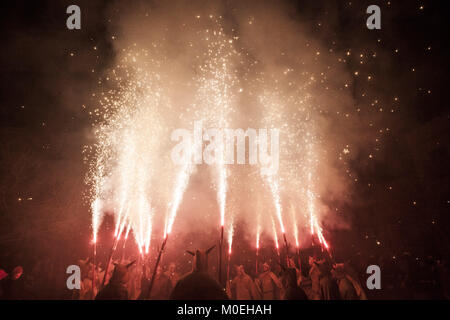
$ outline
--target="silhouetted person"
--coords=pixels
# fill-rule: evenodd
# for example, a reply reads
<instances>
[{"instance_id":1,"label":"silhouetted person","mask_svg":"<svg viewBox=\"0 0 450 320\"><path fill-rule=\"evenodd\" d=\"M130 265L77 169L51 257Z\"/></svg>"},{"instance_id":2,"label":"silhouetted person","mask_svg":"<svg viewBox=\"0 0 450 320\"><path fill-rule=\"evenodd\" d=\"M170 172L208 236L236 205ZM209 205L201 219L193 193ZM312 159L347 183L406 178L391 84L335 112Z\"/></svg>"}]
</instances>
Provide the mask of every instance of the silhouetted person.
<instances>
[{"instance_id":1,"label":"silhouetted person","mask_svg":"<svg viewBox=\"0 0 450 320\"><path fill-rule=\"evenodd\" d=\"M359 300L357 293L353 284L346 276L343 265L337 265L332 272L333 275L337 282L338 287L341 299L346 300Z\"/></svg>"},{"instance_id":2,"label":"silhouetted person","mask_svg":"<svg viewBox=\"0 0 450 320\"><path fill-rule=\"evenodd\" d=\"M294 268L288 268L284 271L283 275L283 279L285 284L285 290L283 298L283 300L308 300L306 293L298 286L297 277L297 270Z\"/></svg>"},{"instance_id":3,"label":"silhouetted person","mask_svg":"<svg viewBox=\"0 0 450 320\"><path fill-rule=\"evenodd\" d=\"M165 273L166 276L169 277L170 281L171 281L172 287L175 287L180 277L180 276L176 270L176 265L173 261L171 264L170 262L168 269Z\"/></svg>"},{"instance_id":4,"label":"silhouetted person","mask_svg":"<svg viewBox=\"0 0 450 320\"><path fill-rule=\"evenodd\" d=\"M281 295L282 285L280 281L276 275L272 272L268 263L263 263L263 271L256 280L256 283L259 289L261 294L262 300L278 300Z\"/></svg>"},{"instance_id":5,"label":"silhouetted person","mask_svg":"<svg viewBox=\"0 0 450 320\"><path fill-rule=\"evenodd\" d=\"M207 258L208 254L215 246L214 246L205 251L196 250L195 254L194 252L186 251L190 254L194 256L193 271L184 276L179 280L171 294L170 299L175 300L228 300L225 290L219 283L208 274Z\"/></svg>"},{"instance_id":6,"label":"silhouetted person","mask_svg":"<svg viewBox=\"0 0 450 320\"><path fill-rule=\"evenodd\" d=\"M172 289L172 285L170 280L168 276L162 272L162 268L158 265L157 271L155 275L155 278L150 296L151 301L152 300L167 300L169 297L171 293ZM148 288L147 286L147 290L143 291L145 292L149 289Z\"/></svg>"},{"instance_id":7,"label":"silhouetted person","mask_svg":"<svg viewBox=\"0 0 450 320\"><path fill-rule=\"evenodd\" d=\"M323 261L318 264L318 266L320 273L320 294L322 300L339 300L341 299L338 287L336 282L333 278L331 274L331 266L327 261Z\"/></svg>"},{"instance_id":8,"label":"silhouetted person","mask_svg":"<svg viewBox=\"0 0 450 320\"><path fill-rule=\"evenodd\" d=\"M114 269L112 276L108 283L104 288L100 290L95 299L96 300L128 300L128 293L126 285L128 281L129 274L128 273L128 268L135 262L133 261L127 265L117 264Z\"/></svg>"},{"instance_id":9,"label":"silhouetted person","mask_svg":"<svg viewBox=\"0 0 450 320\"><path fill-rule=\"evenodd\" d=\"M256 287L251 277L245 273L244 267L241 265L236 267L236 277L232 280L230 288L231 290L232 299L239 300L256 300L260 299L260 297Z\"/></svg>"}]
</instances>

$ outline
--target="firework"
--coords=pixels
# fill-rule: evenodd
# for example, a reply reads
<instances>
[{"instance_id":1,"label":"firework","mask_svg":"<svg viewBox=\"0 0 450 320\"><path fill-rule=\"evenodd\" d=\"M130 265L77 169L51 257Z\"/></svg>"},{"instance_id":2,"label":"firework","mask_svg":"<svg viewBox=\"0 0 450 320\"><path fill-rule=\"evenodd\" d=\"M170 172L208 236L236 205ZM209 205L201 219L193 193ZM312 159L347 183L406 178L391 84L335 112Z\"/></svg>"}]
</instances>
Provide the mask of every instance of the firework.
<instances>
[{"instance_id":1,"label":"firework","mask_svg":"<svg viewBox=\"0 0 450 320\"><path fill-rule=\"evenodd\" d=\"M131 228L131 224L129 223L127 227L125 235L122 249L122 253L121 262L123 262L125 254L126 243L127 243L129 233Z\"/></svg>"},{"instance_id":2,"label":"firework","mask_svg":"<svg viewBox=\"0 0 450 320\"><path fill-rule=\"evenodd\" d=\"M299 246L299 240L298 227L296 214L295 209L293 204L291 202L290 210L291 208L291 213L293 224L293 231L295 242L297 249Z\"/></svg>"},{"instance_id":3,"label":"firework","mask_svg":"<svg viewBox=\"0 0 450 320\"><path fill-rule=\"evenodd\" d=\"M277 230L276 229L275 222L272 217L272 225L274 241L277 254L278 258L280 258L279 246Z\"/></svg>"},{"instance_id":4,"label":"firework","mask_svg":"<svg viewBox=\"0 0 450 320\"><path fill-rule=\"evenodd\" d=\"M175 166L164 156L167 152L167 137L172 129L190 122L201 121L211 128L223 129L238 124L237 118L248 111L240 104L246 98L249 102L248 110L254 110L243 125L254 124L261 128L279 129L283 137L281 141L279 170L267 170L267 164L262 162L256 176L264 182L261 186L253 185L252 190L258 196L266 190L270 195L262 206L272 205L275 219L270 227L270 214L261 216L257 209L257 255L261 233L273 230L278 254L279 250L277 230L282 233L286 251L288 247L286 228L291 219L287 216L284 201L296 193L296 206L306 208L312 237L316 234L323 247L329 247L316 220L320 213L317 209L317 177L316 168L320 149L316 107L309 103L311 94L308 88L315 83L314 75L307 71L297 72L290 64L275 70L265 70L252 55L243 50L234 31L224 31L223 17L210 15L205 23L209 27L196 31L192 44L196 59L191 68L195 71L186 78L176 65L169 67L161 43L154 42L150 51L138 49L138 44L122 50L118 62L101 82L102 91L98 96L101 107L95 110L93 157L90 170L92 221L94 244L102 217L101 210L113 212L115 220L114 235L117 242L132 229L134 239L141 255L149 255L152 232L163 230L164 242L172 231L192 176L195 172L198 159L192 159L201 145L194 144L188 151L185 163ZM225 139L220 139L215 151L215 163L211 166L220 220L219 278L222 272L223 233L233 227L228 217L229 206L236 194L230 185L245 171L231 169L224 158ZM296 247L299 248L299 228L309 223L296 214L291 203L293 230ZM172 90L187 87L191 94L181 103L187 111L182 113L178 97ZM253 213L237 214L236 220L246 219L254 221ZM173 116L178 111L179 117ZM193 143L204 143L197 140Z\"/></svg>"},{"instance_id":5,"label":"firework","mask_svg":"<svg viewBox=\"0 0 450 320\"><path fill-rule=\"evenodd\" d=\"M260 238L260 228L259 223L257 227L256 240L256 263L255 269L256 273L254 274L258 274L258 264L259 256Z\"/></svg>"},{"instance_id":6,"label":"firework","mask_svg":"<svg viewBox=\"0 0 450 320\"><path fill-rule=\"evenodd\" d=\"M232 251L232 245L234 232L233 221L231 221L230 224L230 226L228 230L228 252L227 271L227 279L229 279L230 267L230 262Z\"/></svg>"},{"instance_id":7,"label":"firework","mask_svg":"<svg viewBox=\"0 0 450 320\"><path fill-rule=\"evenodd\" d=\"M153 272L149 286L148 291L146 295L147 299L151 298L150 297L154 282L156 275L157 270L161 259L162 254L167 242L168 238L168 234L167 234L164 239L161 247L159 251L158 255Z\"/></svg>"},{"instance_id":8,"label":"firework","mask_svg":"<svg viewBox=\"0 0 450 320\"><path fill-rule=\"evenodd\" d=\"M179 172L177 181L175 186L173 199L170 205L170 209L166 222L166 226L164 232L164 239L171 233L174 222L181 202L189 181L189 179L195 167L191 162L191 156L189 159Z\"/></svg>"},{"instance_id":9,"label":"firework","mask_svg":"<svg viewBox=\"0 0 450 320\"><path fill-rule=\"evenodd\" d=\"M99 199L95 199L91 206L92 216L93 237L94 248L95 247L97 242L97 238L98 230L100 222L100 201Z\"/></svg>"}]
</instances>

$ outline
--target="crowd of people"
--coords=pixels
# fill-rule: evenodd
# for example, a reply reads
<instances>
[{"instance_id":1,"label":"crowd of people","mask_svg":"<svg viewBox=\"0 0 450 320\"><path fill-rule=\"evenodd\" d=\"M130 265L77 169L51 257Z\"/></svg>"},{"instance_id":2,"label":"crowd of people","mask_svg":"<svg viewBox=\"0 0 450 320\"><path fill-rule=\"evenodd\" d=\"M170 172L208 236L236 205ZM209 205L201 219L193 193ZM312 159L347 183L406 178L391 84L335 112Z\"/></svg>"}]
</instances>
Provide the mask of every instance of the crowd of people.
<instances>
[{"instance_id":1,"label":"crowd of people","mask_svg":"<svg viewBox=\"0 0 450 320\"><path fill-rule=\"evenodd\" d=\"M113 262L114 268L109 269L107 275L101 267L97 267L93 276L94 266L87 260L79 260L85 277L81 283L81 290L74 290L72 299L137 299L141 300L192 299L214 299L253 300L363 300L368 299L356 273L343 264L333 264L329 259L309 257L309 274L305 277L292 258L288 258L285 263L275 262L277 266L277 271L273 270L270 262L265 262L261 265L260 272L257 276L253 277L247 274L243 265L235 265L228 279L222 284L213 277L207 267L207 255L199 251L194 257L193 270L185 275L181 276L175 263L170 263L164 268L158 265L152 282L153 273L144 261L131 261ZM197 261L204 259L201 263Z\"/></svg>"},{"instance_id":2,"label":"crowd of people","mask_svg":"<svg viewBox=\"0 0 450 320\"><path fill-rule=\"evenodd\" d=\"M385 258L375 258L382 271L382 290L368 290L365 282L368 275L364 272L369 262L336 263L325 256L312 256L301 264L299 259L295 264L293 258L268 260L259 264L257 272L247 264L233 264L222 282L217 281L217 270L208 269L207 255L197 252L194 257L193 270L186 274L182 274L182 266L174 262L168 263L161 263L155 271L152 263L139 259L112 261L108 269L101 263L97 263L95 271L93 263L88 259L78 261L81 271L80 289L68 290L65 284L67 277L65 270L48 266L42 261L34 268L29 271L21 266L14 266L9 269L0 268L0 300L9 299L45 299L49 298L90 300L95 299L163 300L168 299L213 299L254 300L275 300L279 299L294 300L339 300L388 299L449 299L449 274L446 259L418 258L408 255Z\"/></svg>"}]
</instances>

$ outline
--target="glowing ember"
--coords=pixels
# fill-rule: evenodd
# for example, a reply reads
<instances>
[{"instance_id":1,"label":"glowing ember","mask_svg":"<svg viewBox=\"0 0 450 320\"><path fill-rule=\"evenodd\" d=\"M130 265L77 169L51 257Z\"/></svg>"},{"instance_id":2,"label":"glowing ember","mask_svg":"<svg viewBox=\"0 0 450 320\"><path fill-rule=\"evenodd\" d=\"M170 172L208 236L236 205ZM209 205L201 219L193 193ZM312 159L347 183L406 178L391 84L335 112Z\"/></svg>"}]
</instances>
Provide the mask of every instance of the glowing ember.
<instances>
[{"instance_id":1,"label":"glowing ember","mask_svg":"<svg viewBox=\"0 0 450 320\"><path fill-rule=\"evenodd\" d=\"M231 254L232 250L232 246L234 230L233 223L231 220L230 226L228 230L228 243L229 247L228 249L228 253Z\"/></svg>"},{"instance_id":2,"label":"glowing ember","mask_svg":"<svg viewBox=\"0 0 450 320\"><path fill-rule=\"evenodd\" d=\"M256 248L259 249L260 245L260 228L258 225L257 229L256 240Z\"/></svg>"}]
</instances>

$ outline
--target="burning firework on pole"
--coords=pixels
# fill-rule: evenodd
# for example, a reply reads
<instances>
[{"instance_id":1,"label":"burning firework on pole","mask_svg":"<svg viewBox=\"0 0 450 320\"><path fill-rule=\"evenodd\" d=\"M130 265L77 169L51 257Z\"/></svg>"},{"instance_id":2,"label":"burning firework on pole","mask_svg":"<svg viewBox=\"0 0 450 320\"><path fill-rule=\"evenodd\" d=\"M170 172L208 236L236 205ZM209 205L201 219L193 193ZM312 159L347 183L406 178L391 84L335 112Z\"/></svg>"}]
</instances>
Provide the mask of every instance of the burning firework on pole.
<instances>
[{"instance_id":1,"label":"burning firework on pole","mask_svg":"<svg viewBox=\"0 0 450 320\"><path fill-rule=\"evenodd\" d=\"M116 250L122 234L126 223L126 217L125 217L121 226L118 230L119 230L119 233L116 235L118 236L114 235L114 239L110 252L105 269L105 271L101 286L101 288L103 288L105 284L106 279L113 256Z\"/></svg>"},{"instance_id":2,"label":"burning firework on pole","mask_svg":"<svg viewBox=\"0 0 450 320\"><path fill-rule=\"evenodd\" d=\"M256 263L255 269L256 273L255 273L257 276L258 272L258 267L259 253L260 239L260 235L259 224L257 228L256 241L256 259L255 265Z\"/></svg>"},{"instance_id":3,"label":"burning firework on pole","mask_svg":"<svg viewBox=\"0 0 450 320\"><path fill-rule=\"evenodd\" d=\"M222 283L222 258L223 248L224 232L225 216L226 194L226 190L227 186L226 181L227 177L227 173L223 163L219 163L219 180L218 195L220 207L220 213L221 233L219 247L219 266L218 271L219 283ZM221 154L223 159L223 145Z\"/></svg>"},{"instance_id":4,"label":"burning firework on pole","mask_svg":"<svg viewBox=\"0 0 450 320\"><path fill-rule=\"evenodd\" d=\"M126 233L125 234L124 241L122 249L122 253L121 262L123 262L125 255L125 251L126 245L128 238L129 232L131 228L131 223L129 223L127 227Z\"/></svg>"},{"instance_id":5,"label":"burning firework on pole","mask_svg":"<svg viewBox=\"0 0 450 320\"><path fill-rule=\"evenodd\" d=\"M285 232L283 232L283 237L285 245L286 254L286 258L288 258L288 252L289 254L288 249L288 244Z\"/></svg>"},{"instance_id":6,"label":"burning firework on pole","mask_svg":"<svg viewBox=\"0 0 450 320\"><path fill-rule=\"evenodd\" d=\"M96 285L95 287L96 277L96 239L94 239L93 242L94 253L93 262L93 273L92 282L93 300L95 297L95 291Z\"/></svg>"},{"instance_id":7,"label":"burning firework on pole","mask_svg":"<svg viewBox=\"0 0 450 320\"><path fill-rule=\"evenodd\" d=\"M92 204L91 209L92 207L93 223L93 273L92 284L93 296L95 295L95 291L96 285L95 286L96 276L96 257L97 241L97 237L99 225L100 217L100 202L97 198Z\"/></svg>"},{"instance_id":8,"label":"burning firework on pole","mask_svg":"<svg viewBox=\"0 0 450 320\"><path fill-rule=\"evenodd\" d=\"M120 239L120 233L118 237L114 237L114 240L110 251L105 269L105 271L101 285L101 288L103 288L105 284L106 279L109 269L113 255L117 247L117 245Z\"/></svg>"},{"instance_id":9,"label":"burning firework on pole","mask_svg":"<svg viewBox=\"0 0 450 320\"><path fill-rule=\"evenodd\" d=\"M294 240L295 238L296 252L297 258L300 271L301 271L301 263L300 254L299 235L298 230L297 219L294 206L291 202L291 211L293 222Z\"/></svg>"},{"instance_id":10,"label":"burning firework on pole","mask_svg":"<svg viewBox=\"0 0 450 320\"><path fill-rule=\"evenodd\" d=\"M231 220L230 227L228 233L228 253L227 272L227 280L231 279L230 278L230 262L232 251L232 246L233 236L234 230L233 223Z\"/></svg>"},{"instance_id":11,"label":"burning firework on pole","mask_svg":"<svg viewBox=\"0 0 450 320\"><path fill-rule=\"evenodd\" d=\"M149 299L151 295L151 293L156 275L157 270L161 259L162 254L167 242L168 238L168 234L166 234L166 235L163 242L158 254L157 260L156 260L154 269L152 275L148 290L146 295L147 299Z\"/></svg>"},{"instance_id":12,"label":"burning firework on pole","mask_svg":"<svg viewBox=\"0 0 450 320\"><path fill-rule=\"evenodd\" d=\"M275 223L272 217L272 224L273 228L274 240L275 245L278 258L280 263L281 263L281 261L279 249L278 235L276 229Z\"/></svg>"},{"instance_id":13,"label":"burning firework on pole","mask_svg":"<svg viewBox=\"0 0 450 320\"><path fill-rule=\"evenodd\" d=\"M288 193L301 190L306 181L306 192L302 192L298 203L306 206L306 224L310 223L311 236L325 248L329 247L317 222L313 181L316 177L314 170L317 159L311 151L316 128L309 110L302 114L306 99L299 99L298 92L293 95L283 96L283 81L275 75L259 73L255 82L256 88L250 83L240 84L241 59L237 42L220 28L222 18L214 18L219 28L215 30L210 29L201 36L208 49L188 84L193 100L188 113L180 114L179 118L172 116L176 107L170 103L171 93L169 83L174 83L173 88L178 89L176 79L165 73L165 68L159 69L156 56L146 50L124 49L124 58L113 70L119 89L113 93L103 92L98 124L95 128L96 145L92 148L96 151L92 171L94 185L93 199L101 199L103 208L114 207L116 223L114 233L115 239L110 255L110 260L125 228L126 229L122 252L123 261L129 231L133 228L133 233L140 255L149 257L152 229L158 229L157 222L165 223L163 242L158 254L157 267L170 234L190 178L197 164L203 163L200 151L200 161L191 162L192 154L188 154L188 161L173 170L168 161L160 161L162 150L166 150L167 145L160 142L167 138L168 129L186 125L186 121L206 121L208 126L222 129L232 127L237 124L232 122L247 89L255 97L263 96L261 111L253 122L261 128L281 128L288 138L284 141L295 142L287 146L302 152L302 156L292 157L301 154L290 149L291 158L282 157L280 170L267 172L260 170L257 178L262 180L270 196L263 207L274 206L272 224L277 254L280 260L278 232L282 233L287 258L289 249L287 238L291 231L289 218L284 207L284 199L292 196ZM233 200L228 174L235 171L229 171L224 161L223 142L212 173L220 216L219 281L223 281L225 268L223 256L226 249L224 236L230 234L227 201ZM270 233L270 215L259 217L261 210L257 210L256 258L255 266L258 273L260 238L264 232ZM93 203L94 257L95 264L97 232L100 223L99 200ZM155 203L167 203L166 199L172 197L166 210L159 213L151 211L149 195L164 199L155 199ZM296 248L299 257L299 226L303 221L297 218L293 209L293 226ZM303 105L295 115L287 109L293 100L300 100ZM292 79L293 69L289 68L283 73L296 88L299 83ZM194 139L201 144L193 146L191 151L203 150L203 141ZM154 181L166 183L154 194ZM231 255L231 239L228 239L228 261ZM297 120L304 115L308 119L307 124ZM299 143L300 137L308 136L306 143ZM280 84L272 88L272 80ZM126 82L119 82L126 73ZM166 114L163 110L171 110L172 114ZM229 262L226 269L229 278ZM255 188L255 193L264 192ZM204 137L201 129L199 137Z\"/></svg>"},{"instance_id":14,"label":"burning firework on pole","mask_svg":"<svg viewBox=\"0 0 450 320\"><path fill-rule=\"evenodd\" d=\"M191 174L194 168L191 162L191 156L189 155L185 165L178 175L177 183L175 189L174 199L171 204L169 215L167 216L166 225L164 229L164 240L160 249L158 255L153 272L150 284L146 295L147 299L150 298L151 293L157 270L159 264L161 259L162 254L167 242L169 236L172 230L173 224L181 202Z\"/></svg>"},{"instance_id":15,"label":"burning firework on pole","mask_svg":"<svg viewBox=\"0 0 450 320\"><path fill-rule=\"evenodd\" d=\"M221 233L219 245L219 260L218 273L218 277L219 283L222 283L222 257L223 245L224 231L224 227L225 226L221 225Z\"/></svg>"}]
</instances>

